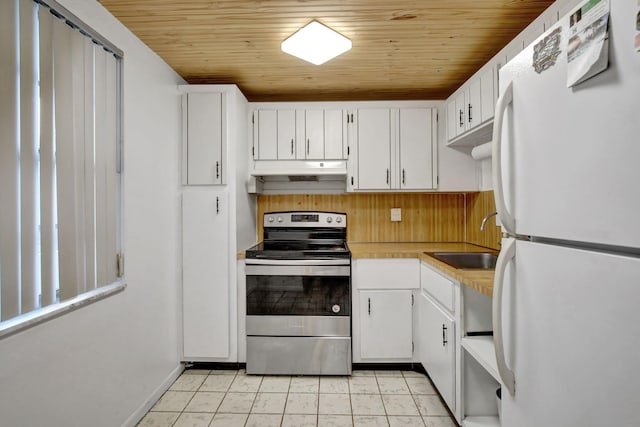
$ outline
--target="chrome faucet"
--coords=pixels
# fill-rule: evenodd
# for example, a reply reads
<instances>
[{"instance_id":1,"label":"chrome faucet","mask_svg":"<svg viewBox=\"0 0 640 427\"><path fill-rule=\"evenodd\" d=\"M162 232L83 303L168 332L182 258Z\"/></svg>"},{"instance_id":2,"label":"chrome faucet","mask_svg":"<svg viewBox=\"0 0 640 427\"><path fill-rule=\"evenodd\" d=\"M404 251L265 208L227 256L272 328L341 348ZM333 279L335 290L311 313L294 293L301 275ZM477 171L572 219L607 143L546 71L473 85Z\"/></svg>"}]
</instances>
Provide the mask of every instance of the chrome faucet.
<instances>
[{"instance_id":1,"label":"chrome faucet","mask_svg":"<svg viewBox=\"0 0 640 427\"><path fill-rule=\"evenodd\" d=\"M488 214L483 218L480 228L481 231L484 231L485 229L486 224L489 218L490 218L493 216L497 215L497 212L492 212Z\"/></svg>"}]
</instances>

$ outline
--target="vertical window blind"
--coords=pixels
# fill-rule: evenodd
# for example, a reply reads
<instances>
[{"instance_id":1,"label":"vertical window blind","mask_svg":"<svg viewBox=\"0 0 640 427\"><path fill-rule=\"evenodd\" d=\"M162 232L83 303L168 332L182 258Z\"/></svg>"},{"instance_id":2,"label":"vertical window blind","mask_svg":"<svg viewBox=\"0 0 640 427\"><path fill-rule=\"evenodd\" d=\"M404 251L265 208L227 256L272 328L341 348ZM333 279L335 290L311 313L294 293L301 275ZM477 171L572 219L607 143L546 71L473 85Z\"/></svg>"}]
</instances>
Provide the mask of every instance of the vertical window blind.
<instances>
[{"instance_id":1,"label":"vertical window blind","mask_svg":"<svg viewBox=\"0 0 640 427\"><path fill-rule=\"evenodd\" d=\"M122 53L55 2L27 0L3 0L0 4L0 197L0 320L4 321L77 296L117 281L119 276L120 180L121 67Z\"/></svg>"}]
</instances>

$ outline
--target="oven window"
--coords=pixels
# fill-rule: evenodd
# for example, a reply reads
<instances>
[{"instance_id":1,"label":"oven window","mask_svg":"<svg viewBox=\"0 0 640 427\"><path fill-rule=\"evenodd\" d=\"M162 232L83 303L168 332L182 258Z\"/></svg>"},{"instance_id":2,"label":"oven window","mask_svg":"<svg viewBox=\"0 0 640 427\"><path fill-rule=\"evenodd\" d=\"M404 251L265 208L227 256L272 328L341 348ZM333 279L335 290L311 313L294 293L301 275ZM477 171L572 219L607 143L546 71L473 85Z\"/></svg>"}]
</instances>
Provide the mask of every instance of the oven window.
<instances>
[{"instance_id":1,"label":"oven window","mask_svg":"<svg viewBox=\"0 0 640 427\"><path fill-rule=\"evenodd\" d=\"M268 275L248 275L246 283L247 291L247 315L295 315L318 316L350 316L350 276L290 276Z\"/></svg>"}]
</instances>

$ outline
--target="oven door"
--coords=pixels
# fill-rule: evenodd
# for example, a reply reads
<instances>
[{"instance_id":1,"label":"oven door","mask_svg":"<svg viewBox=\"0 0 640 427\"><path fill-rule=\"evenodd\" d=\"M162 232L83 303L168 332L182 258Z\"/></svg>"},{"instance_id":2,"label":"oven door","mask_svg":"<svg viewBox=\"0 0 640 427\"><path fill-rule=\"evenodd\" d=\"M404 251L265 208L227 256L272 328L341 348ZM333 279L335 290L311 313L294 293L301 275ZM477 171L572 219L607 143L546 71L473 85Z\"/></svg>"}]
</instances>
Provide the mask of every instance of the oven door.
<instances>
[{"instance_id":1,"label":"oven door","mask_svg":"<svg viewBox=\"0 0 640 427\"><path fill-rule=\"evenodd\" d=\"M351 309L350 286L350 265L246 265L247 335L311 336L350 336L350 317Z\"/></svg>"}]
</instances>

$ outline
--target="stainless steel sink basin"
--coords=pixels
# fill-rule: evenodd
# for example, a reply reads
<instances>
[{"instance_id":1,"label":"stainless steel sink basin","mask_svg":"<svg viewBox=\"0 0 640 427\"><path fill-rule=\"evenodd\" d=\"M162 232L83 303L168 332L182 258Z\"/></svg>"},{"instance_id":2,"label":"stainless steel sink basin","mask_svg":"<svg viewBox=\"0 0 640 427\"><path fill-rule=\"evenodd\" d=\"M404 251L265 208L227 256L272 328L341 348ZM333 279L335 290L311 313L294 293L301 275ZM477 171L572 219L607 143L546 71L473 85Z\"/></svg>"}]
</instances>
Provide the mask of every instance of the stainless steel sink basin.
<instances>
[{"instance_id":1,"label":"stainless steel sink basin","mask_svg":"<svg viewBox=\"0 0 640 427\"><path fill-rule=\"evenodd\" d=\"M427 254L457 269L494 269L497 261L497 255L489 252L436 252Z\"/></svg>"}]
</instances>

